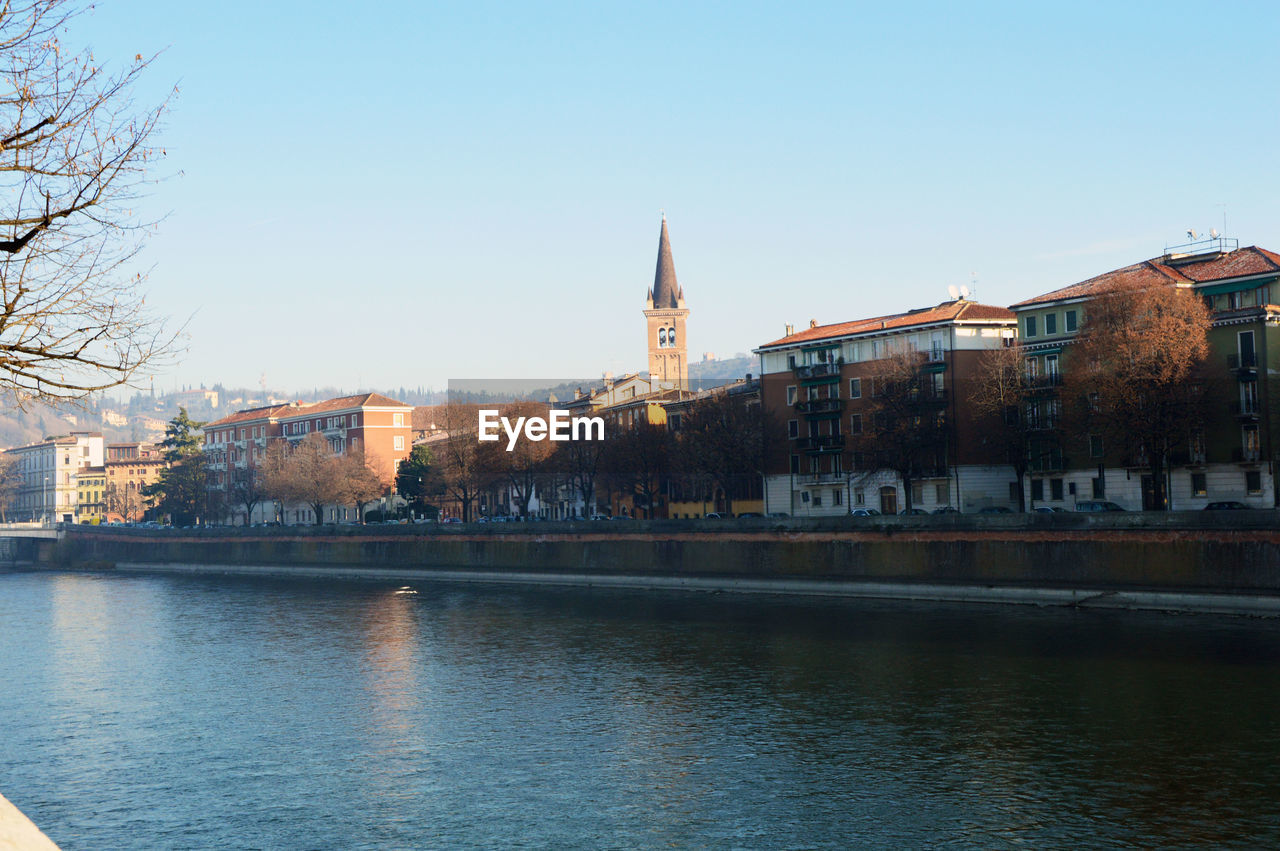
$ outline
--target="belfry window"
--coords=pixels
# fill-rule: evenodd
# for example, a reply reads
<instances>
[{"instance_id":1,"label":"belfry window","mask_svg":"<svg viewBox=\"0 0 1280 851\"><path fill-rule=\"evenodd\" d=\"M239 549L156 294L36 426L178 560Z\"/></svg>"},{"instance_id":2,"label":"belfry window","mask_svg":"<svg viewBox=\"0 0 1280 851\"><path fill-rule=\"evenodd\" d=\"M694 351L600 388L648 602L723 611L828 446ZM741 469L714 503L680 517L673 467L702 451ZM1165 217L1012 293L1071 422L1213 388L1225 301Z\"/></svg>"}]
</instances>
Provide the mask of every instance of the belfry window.
<instances>
[{"instance_id":1,"label":"belfry window","mask_svg":"<svg viewBox=\"0 0 1280 851\"><path fill-rule=\"evenodd\" d=\"M660 347L665 347L667 344L667 332L665 328L660 328L658 334L658 343Z\"/></svg>"},{"instance_id":2,"label":"belfry window","mask_svg":"<svg viewBox=\"0 0 1280 851\"><path fill-rule=\"evenodd\" d=\"M673 327L668 329L667 334L668 345L672 347L676 346L676 329Z\"/></svg>"}]
</instances>

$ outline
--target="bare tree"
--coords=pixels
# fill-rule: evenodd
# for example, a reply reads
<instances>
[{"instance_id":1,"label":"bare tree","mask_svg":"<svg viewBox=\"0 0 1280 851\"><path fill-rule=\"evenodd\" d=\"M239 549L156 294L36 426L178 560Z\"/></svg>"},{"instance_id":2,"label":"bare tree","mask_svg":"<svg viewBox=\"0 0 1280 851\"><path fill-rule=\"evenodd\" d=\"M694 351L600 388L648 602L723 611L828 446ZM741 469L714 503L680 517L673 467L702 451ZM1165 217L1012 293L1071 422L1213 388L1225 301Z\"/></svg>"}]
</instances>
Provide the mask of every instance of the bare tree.
<instances>
[{"instance_id":1,"label":"bare tree","mask_svg":"<svg viewBox=\"0 0 1280 851\"><path fill-rule=\"evenodd\" d=\"M611 479L624 496L631 496L635 516L645 511L646 520L653 517L663 485L671 470L674 448L673 436L664 425L653 425L643 421L609 438L605 451L605 465Z\"/></svg>"},{"instance_id":2,"label":"bare tree","mask_svg":"<svg viewBox=\"0 0 1280 851\"><path fill-rule=\"evenodd\" d=\"M478 437L478 406L451 402L444 407L439 421L448 437L433 446L433 453L437 459L441 482L448 496L458 501L462 509L462 521L472 520L472 507L491 478Z\"/></svg>"},{"instance_id":3,"label":"bare tree","mask_svg":"<svg viewBox=\"0 0 1280 851\"><path fill-rule=\"evenodd\" d=\"M724 510L733 513L733 500L748 493L752 483L757 480L763 467L764 431L760 405L724 393L695 401L684 416L677 436L679 449L677 457L695 485L709 482L719 491L725 496Z\"/></svg>"},{"instance_id":4,"label":"bare tree","mask_svg":"<svg viewBox=\"0 0 1280 851\"><path fill-rule=\"evenodd\" d=\"M982 352L977 373L968 396L972 412L984 422L983 434L993 441L1015 474L1020 513L1026 511L1025 477L1033 462L1058 447L1059 418L1055 415L1060 403L1056 393L1060 378L1057 373L1031 378L1027 372L1024 348L1016 343Z\"/></svg>"},{"instance_id":5,"label":"bare tree","mask_svg":"<svg viewBox=\"0 0 1280 851\"><path fill-rule=\"evenodd\" d=\"M234 471L231 477L231 485L228 495L229 501L239 508L244 508L243 522L247 527L251 522L254 509L268 497L263 487L261 470L255 466L248 466Z\"/></svg>"},{"instance_id":6,"label":"bare tree","mask_svg":"<svg viewBox=\"0 0 1280 851\"><path fill-rule=\"evenodd\" d=\"M340 496L338 501L351 504L355 507L357 519L363 523L366 506L388 492L387 486L383 484L382 478L368 461L362 449L354 449L338 458Z\"/></svg>"},{"instance_id":7,"label":"bare tree","mask_svg":"<svg viewBox=\"0 0 1280 851\"><path fill-rule=\"evenodd\" d=\"M344 496L341 467L324 437L314 431L286 452L279 453L264 470L264 490L271 496L285 503L304 503L313 510L314 524L321 525L324 521L324 509L326 505L339 502Z\"/></svg>"},{"instance_id":8,"label":"bare tree","mask_svg":"<svg viewBox=\"0 0 1280 851\"><path fill-rule=\"evenodd\" d=\"M549 467L555 444L548 440L536 441L521 439L508 451L505 441L488 443L482 452L486 467L493 475L493 480L510 485L513 505L519 512L519 516L526 517L537 485L544 480ZM502 415L515 422L517 417L547 417L549 408L548 404L533 402L520 402L502 406Z\"/></svg>"},{"instance_id":9,"label":"bare tree","mask_svg":"<svg viewBox=\"0 0 1280 851\"><path fill-rule=\"evenodd\" d=\"M917 480L945 475L947 459L949 429L947 421L945 392L934 384L933 374L924 371L924 354L911 350L902 350L879 362L880 373L874 378L874 388L869 407L869 424L865 423L861 434L854 436L853 447L862 455L864 472L889 471L898 474L903 484L906 510L914 508L912 484Z\"/></svg>"},{"instance_id":10,"label":"bare tree","mask_svg":"<svg viewBox=\"0 0 1280 851\"><path fill-rule=\"evenodd\" d=\"M132 88L151 61L138 54L130 66L111 72L86 51L76 52L58 42L65 24L81 10L69 0L29 0L0 7L0 201L0 389L12 390L20 405L30 400L71 401L128 381L137 370L170 351L173 340L143 302L142 277L128 269L152 223L139 219L131 208L144 185L147 167L164 153L151 142L166 104L140 111L134 106Z\"/></svg>"},{"instance_id":11,"label":"bare tree","mask_svg":"<svg viewBox=\"0 0 1280 851\"><path fill-rule=\"evenodd\" d=\"M1101 435L1110 451L1117 451L1126 463L1147 468L1151 477L1151 508L1164 511L1168 506L1164 479L1170 457L1178 448L1188 446L1194 432L1203 425L1209 384L1205 371L1208 354L1209 312L1190 288L1137 286L1123 283L1109 287L1090 300L1077 342L1071 347L1064 382L1064 395L1071 404L1076 433Z\"/></svg>"},{"instance_id":12,"label":"bare tree","mask_svg":"<svg viewBox=\"0 0 1280 851\"><path fill-rule=\"evenodd\" d=\"M142 493L130 483L126 483L123 487L114 482L106 486L104 494L104 501L108 515L119 516L126 524L142 518L146 508Z\"/></svg>"}]
</instances>

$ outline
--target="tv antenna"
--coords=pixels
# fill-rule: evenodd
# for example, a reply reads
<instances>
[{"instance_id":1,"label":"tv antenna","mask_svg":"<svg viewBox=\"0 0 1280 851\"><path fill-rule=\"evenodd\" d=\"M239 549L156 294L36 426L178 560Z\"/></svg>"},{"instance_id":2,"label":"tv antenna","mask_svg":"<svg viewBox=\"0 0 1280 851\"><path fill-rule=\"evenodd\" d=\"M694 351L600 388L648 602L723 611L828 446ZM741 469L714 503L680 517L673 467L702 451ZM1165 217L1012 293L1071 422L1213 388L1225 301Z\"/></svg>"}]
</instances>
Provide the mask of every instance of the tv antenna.
<instances>
[{"instance_id":1,"label":"tv antenna","mask_svg":"<svg viewBox=\"0 0 1280 851\"><path fill-rule=\"evenodd\" d=\"M953 301L957 300L960 296L960 292L959 288L954 285L951 285L946 288L951 300Z\"/></svg>"}]
</instances>

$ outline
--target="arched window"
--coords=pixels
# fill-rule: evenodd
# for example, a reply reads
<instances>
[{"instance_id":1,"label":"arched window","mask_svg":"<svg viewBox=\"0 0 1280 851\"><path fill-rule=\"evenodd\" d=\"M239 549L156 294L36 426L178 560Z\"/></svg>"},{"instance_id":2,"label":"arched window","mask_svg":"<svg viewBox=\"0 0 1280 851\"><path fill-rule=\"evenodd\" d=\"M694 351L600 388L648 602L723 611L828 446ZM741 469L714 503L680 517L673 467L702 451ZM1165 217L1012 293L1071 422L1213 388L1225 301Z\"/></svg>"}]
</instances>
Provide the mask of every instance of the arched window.
<instances>
[{"instance_id":1,"label":"arched window","mask_svg":"<svg viewBox=\"0 0 1280 851\"><path fill-rule=\"evenodd\" d=\"M658 334L658 342L660 347L665 347L667 344L667 332L665 328L660 328Z\"/></svg>"},{"instance_id":2,"label":"arched window","mask_svg":"<svg viewBox=\"0 0 1280 851\"><path fill-rule=\"evenodd\" d=\"M676 330L673 326L672 328L668 329L667 335L668 345L674 347L676 344Z\"/></svg>"}]
</instances>

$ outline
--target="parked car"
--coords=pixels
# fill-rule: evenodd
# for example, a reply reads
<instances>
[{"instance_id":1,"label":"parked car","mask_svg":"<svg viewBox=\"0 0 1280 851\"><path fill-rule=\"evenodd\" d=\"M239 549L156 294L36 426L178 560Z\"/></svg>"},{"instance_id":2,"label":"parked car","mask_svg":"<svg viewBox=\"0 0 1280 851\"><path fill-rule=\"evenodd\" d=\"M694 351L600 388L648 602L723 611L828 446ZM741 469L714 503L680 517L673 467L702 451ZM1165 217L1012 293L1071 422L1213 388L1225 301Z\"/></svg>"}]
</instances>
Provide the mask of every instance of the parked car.
<instances>
[{"instance_id":1,"label":"parked car","mask_svg":"<svg viewBox=\"0 0 1280 851\"><path fill-rule=\"evenodd\" d=\"M934 510L933 514L937 515L948 514L960 514L961 512L957 509L949 505L947 506L940 507Z\"/></svg>"},{"instance_id":2,"label":"parked car","mask_svg":"<svg viewBox=\"0 0 1280 851\"><path fill-rule=\"evenodd\" d=\"M459 524L463 522L460 518L456 517L449 517L440 521L441 523L450 524Z\"/></svg>"},{"instance_id":3,"label":"parked car","mask_svg":"<svg viewBox=\"0 0 1280 851\"><path fill-rule=\"evenodd\" d=\"M606 521L610 519L608 515L598 513L590 515L589 520L592 521Z\"/></svg>"},{"instance_id":4,"label":"parked car","mask_svg":"<svg viewBox=\"0 0 1280 851\"><path fill-rule=\"evenodd\" d=\"M1037 506L1032 509L1032 513L1045 513L1049 514L1056 513L1069 513L1065 508L1054 506Z\"/></svg>"},{"instance_id":5,"label":"parked car","mask_svg":"<svg viewBox=\"0 0 1280 851\"><path fill-rule=\"evenodd\" d=\"M1208 503L1203 510L1249 510L1251 507L1239 501L1231 500L1225 501L1217 501Z\"/></svg>"},{"instance_id":6,"label":"parked car","mask_svg":"<svg viewBox=\"0 0 1280 851\"><path fill-rule=\"evenodd\" d=\"M982 508L977 512L980 514L1010 514L1014 513L1011 509L1005 506L987 506Z\"/></svg>"},{"instance_id":7,"label":"parked car","mask_svg":"<svg viewBox=\"0 0 1280 851\"><path fill-rule=\"evenodd\" d=\"M702 519L713 520L726 519L727 515L715 512L711 512L704 514Z\"/></svg>"},{"instance_id":8,"label":"parked car","mask_svg":"<svg viewBox=\"0 0 1280 851\"><path fill-rule=\"evenodd\" d=\"M868 517L881 515L879 511L873 508L855 508L850 511L850 515L856 517Z\"/></svg>"},{"instance_id":9,"label":"parked car","mask_svg":"<svg viewBox=\"0 0 1280 851\"><path fill-rule=\"evenodd\" d=\"M920 508L912 508L910 509L904 509L899 512L899 516L926 515L930 512Z\"/></svg>"},{"instance_id":10,"label":"parked car","mask_svg":"<svg viewBox=\"0 0 1280 851\"><path fill-rule=\"evenodd\" d=\"M737 519L756 519L765 517L762 513L756 512L744 512L737 515Z\"/></svg>"},{"instance_id":11,"label":"parked car","mask_svg":"<svg viewBox=\"0 0 1280 851\"><path fill-rule=\"evenodd\" d=\"M1100 500L1084 500L1076 503L1075 511L1080 512L1123 512L1127 510L1115 503L1110 501Z\"/></svg>"},{"instance_id":12,"label":"parked car","mask_svg":"<svg viewBox=\"0 0 1280 851\"><path fill-rule=\"evenodd\" d=\"M767 515L768 518L773 519L780 519L789 518L790 515L785 512L772 512Z\"/></svg>"}]
</instances>

